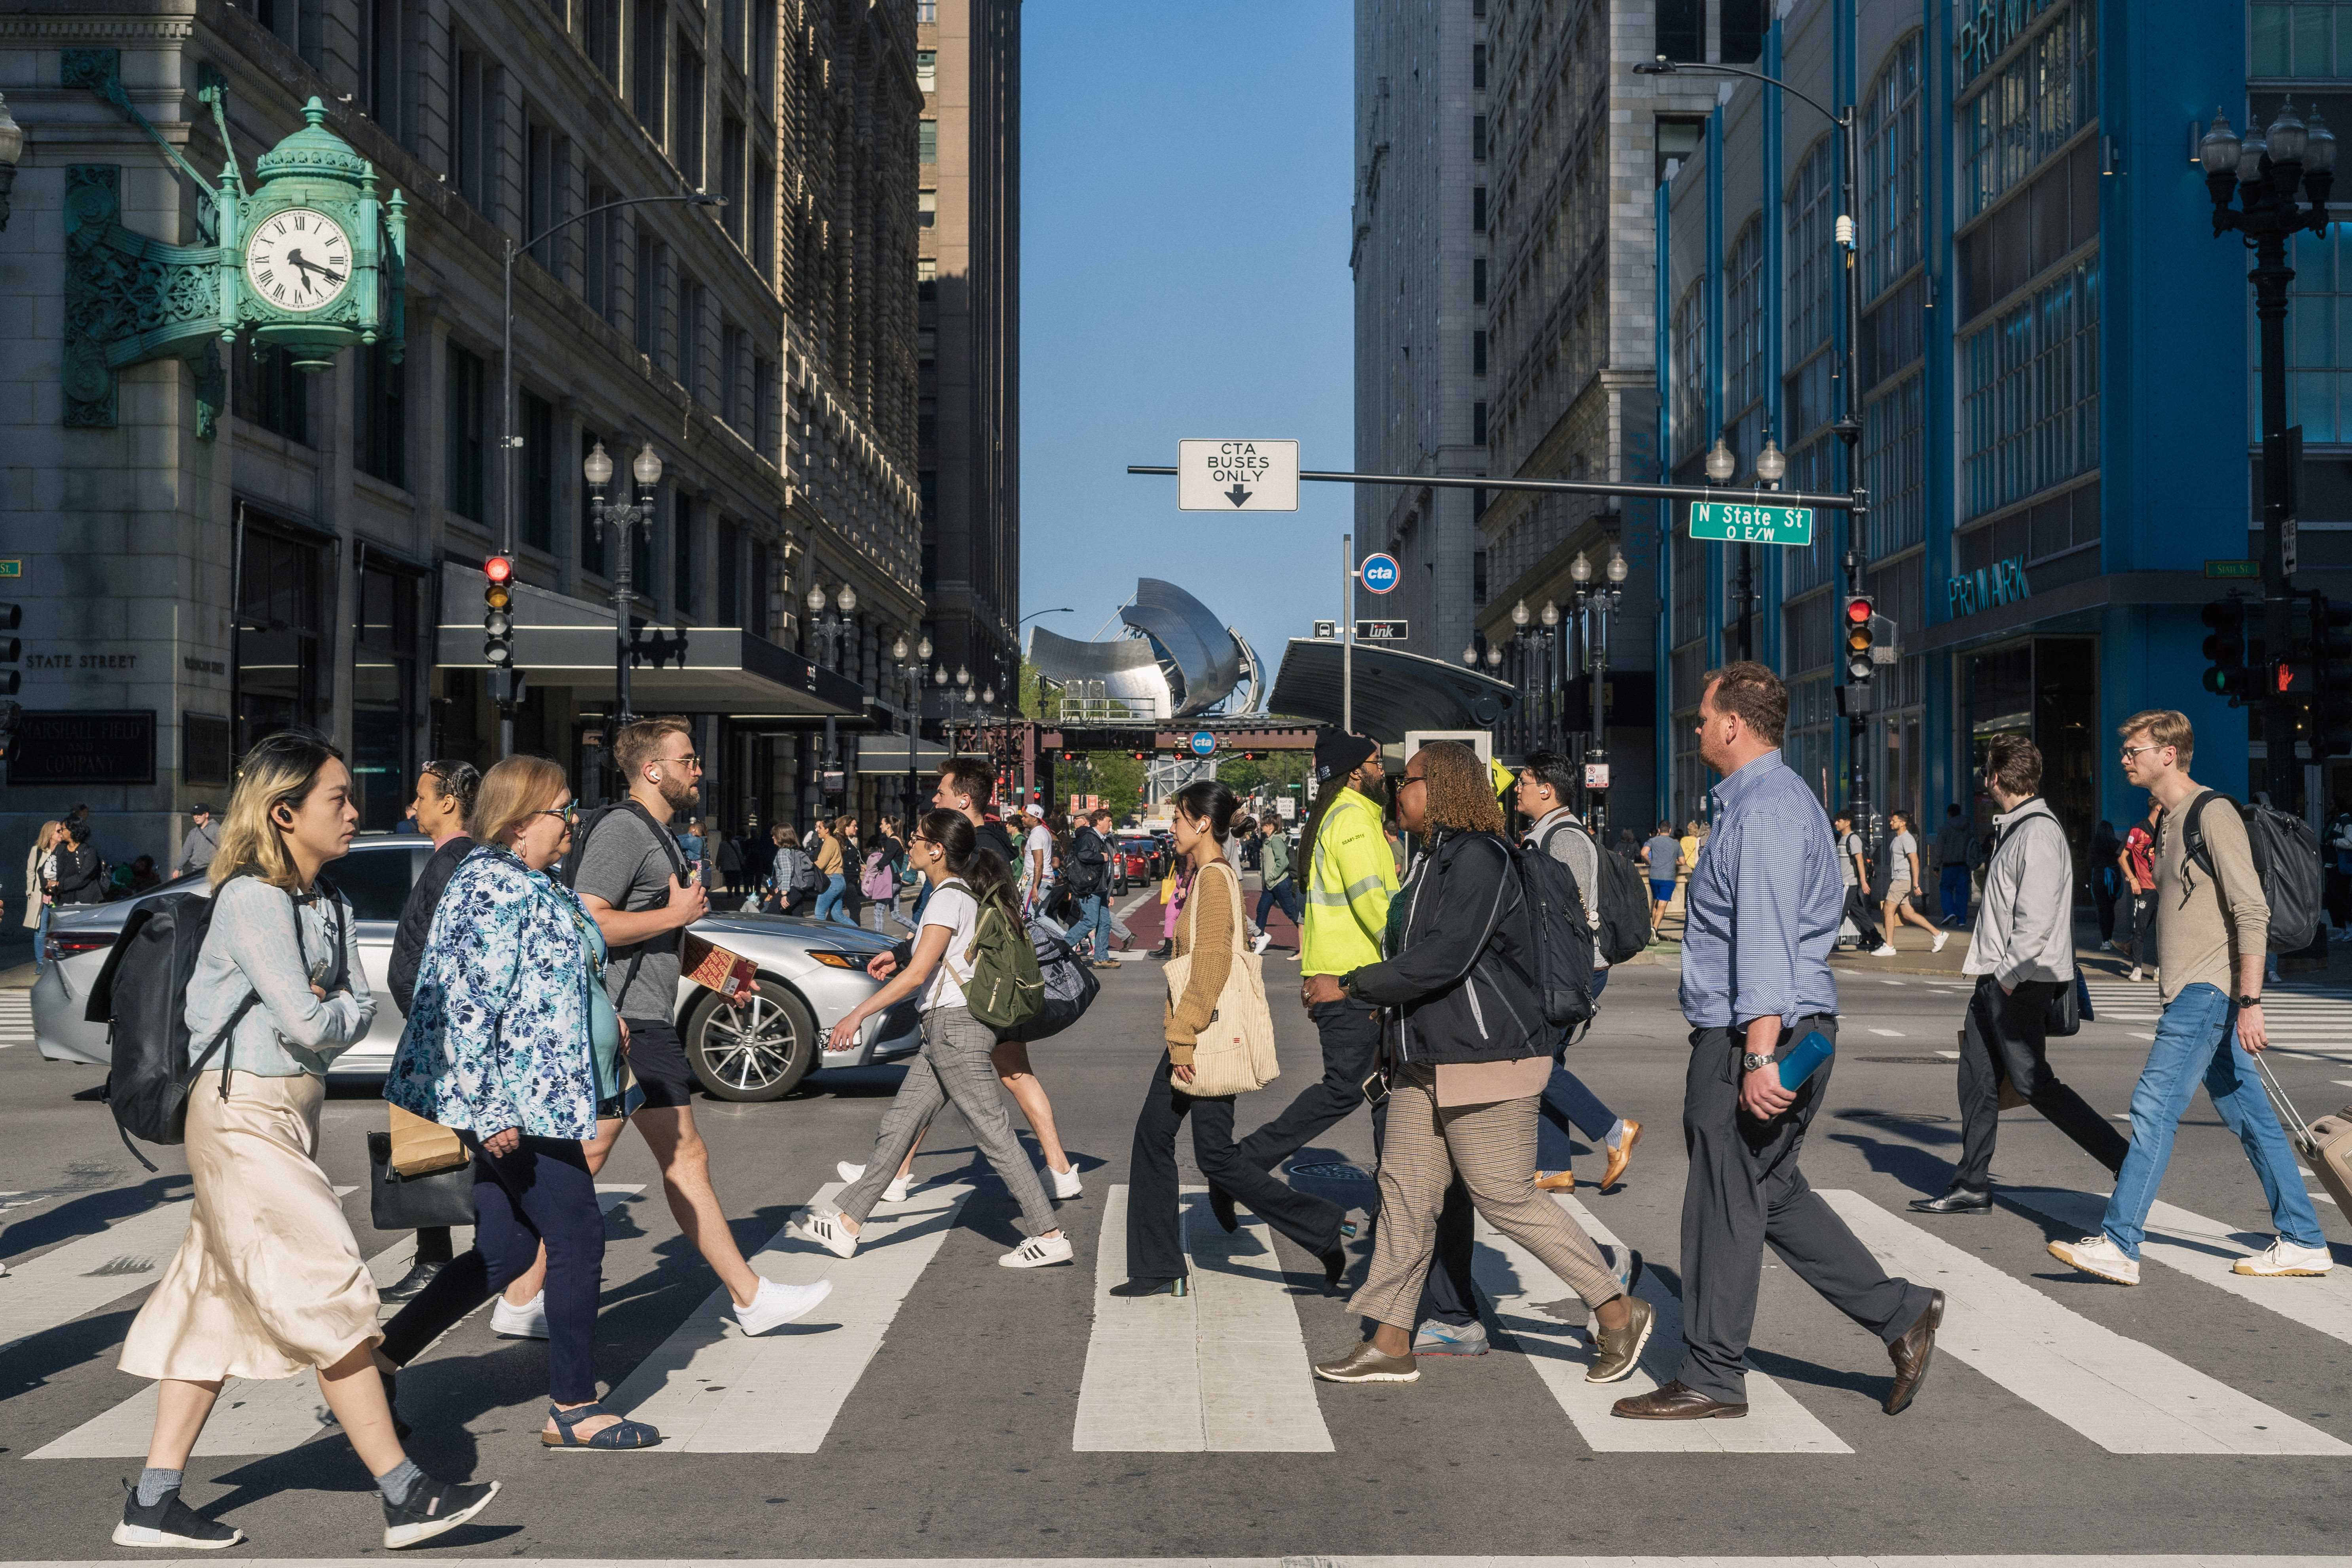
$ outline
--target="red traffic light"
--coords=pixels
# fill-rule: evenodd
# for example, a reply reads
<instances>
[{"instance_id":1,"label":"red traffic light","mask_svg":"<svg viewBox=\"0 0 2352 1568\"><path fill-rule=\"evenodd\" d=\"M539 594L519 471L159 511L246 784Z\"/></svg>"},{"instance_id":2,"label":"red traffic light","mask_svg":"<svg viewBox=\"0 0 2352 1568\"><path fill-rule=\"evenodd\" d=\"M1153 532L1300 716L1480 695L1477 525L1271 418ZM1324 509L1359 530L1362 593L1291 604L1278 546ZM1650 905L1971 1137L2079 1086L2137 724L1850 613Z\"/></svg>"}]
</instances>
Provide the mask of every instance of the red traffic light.
<instances>
[{"instance_id":1,"label":"red traffic light","mask_svg":"<svg viewBox=\"0 0 2352 1568\"><path fill-rule=\"evenodd\" d=\"M1846 619L1858 625L1868 623L1874 613L1874 605L1868 596L1857 596L1848 600L1845 610Z\"/></svg>"},{"instance_id":2,"label":"red traffic light","mask_svg":"<svg viewBox=\"0 0 2352 1568\"><path fill-rule=\"evenodd\" d=\"M514 569L511 561L502 556L491 556L485 561L482 568L487 579L492 584L505 584L511 580Z\"/></svg>"}]
</instances>

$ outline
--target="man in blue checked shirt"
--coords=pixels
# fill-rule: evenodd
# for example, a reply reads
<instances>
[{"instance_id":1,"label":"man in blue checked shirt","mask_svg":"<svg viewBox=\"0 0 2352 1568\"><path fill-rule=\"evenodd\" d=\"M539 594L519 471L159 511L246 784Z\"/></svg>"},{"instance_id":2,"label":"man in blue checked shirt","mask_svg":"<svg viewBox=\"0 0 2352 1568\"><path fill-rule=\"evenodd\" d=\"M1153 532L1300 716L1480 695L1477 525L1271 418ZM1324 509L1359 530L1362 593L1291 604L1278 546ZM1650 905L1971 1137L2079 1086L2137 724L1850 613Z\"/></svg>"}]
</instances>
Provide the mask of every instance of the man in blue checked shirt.
<instances>
[{"instance_id":1,"label":"man in blue checked shirt","mask_svg":"<svg viewBox=\"0 0 2352 1568\"><path fill-rule=\"evenodd\" d=\"M1645 1420L1742 1417L1747 1414L1743 1363L1752 1329L1766 1242L1797 1275L1887 1344L1895 1373L1883 1406L1891 1415L1906 1409L1927 1371L1945 1302L1941 1293L1888 1276L1797 1168L1803 1136L1824 1095L1832 1063L1826 1063L1793 1092L1780 1086L1777 1061L1815 1029L1835 1040L1837 992L1826 958L1837 934L1843 900L1835 847L1824 810L1780 758L1788 689L1766 666L1743 660L1707 675L1699 711L1699 752L1724 781L1715 788L1714 834L1687 886L1680 1002L1693 1033L1683 1121L1690 1162L1681 1225L1685 1354L1675 1379L1652 1393L1616 1402L1615 1415Z\"/></svg>"}]
</instances>

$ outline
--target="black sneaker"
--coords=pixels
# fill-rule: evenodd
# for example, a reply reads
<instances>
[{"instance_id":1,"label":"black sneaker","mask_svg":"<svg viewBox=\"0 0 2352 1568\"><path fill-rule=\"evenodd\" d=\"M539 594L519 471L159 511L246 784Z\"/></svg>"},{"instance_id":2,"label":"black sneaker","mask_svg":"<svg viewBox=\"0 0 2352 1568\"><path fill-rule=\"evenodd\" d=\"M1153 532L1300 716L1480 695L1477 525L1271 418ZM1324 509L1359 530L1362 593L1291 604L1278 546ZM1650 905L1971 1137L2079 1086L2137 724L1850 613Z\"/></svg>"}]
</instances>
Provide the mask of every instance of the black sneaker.
<instances>
[{"instance_id":1,"label":"black sneaker","mask_svg":"<svg viewBox=\"0 0 2352 1568\"><path fill-rule=\"evenodd\" d=\"M385 1520L384 1542L387 1548L397 1549L418 1544L465 1523L481 1510L499 1490L501 1483L457 1483L437 1481L428 1479L414 1489L404 1503L396 1504L387 1498L383 1501Z\"/></svg>"},{"instance_id":2,"label":"black sneaker","mask_svg":"<svg viewBox=\"0 0 2352 1568\"><path fill-rule=\"evenodd\" d=\"M415 1264L395 1282L379 1289L380 1300L389 1303L404 1303L413 1300L447 1266L447 1262L421 1262Z\"/></svg>"},{"instance_id":3,"label":"black sneaker","mask_svg":"<svg viewBox=\"0 0 2352 1568\"><path fill-rule=\"evenodd\" d=\"M111 1541L118 1546L205 1550L219 1550L245 1542L242 1531L202 1518L181 1500L179 1488L173 1488L152 1507L140 1504L135 1489L127 1492L122 1521L113 1530Z\"/></svg>"}]
</instances>

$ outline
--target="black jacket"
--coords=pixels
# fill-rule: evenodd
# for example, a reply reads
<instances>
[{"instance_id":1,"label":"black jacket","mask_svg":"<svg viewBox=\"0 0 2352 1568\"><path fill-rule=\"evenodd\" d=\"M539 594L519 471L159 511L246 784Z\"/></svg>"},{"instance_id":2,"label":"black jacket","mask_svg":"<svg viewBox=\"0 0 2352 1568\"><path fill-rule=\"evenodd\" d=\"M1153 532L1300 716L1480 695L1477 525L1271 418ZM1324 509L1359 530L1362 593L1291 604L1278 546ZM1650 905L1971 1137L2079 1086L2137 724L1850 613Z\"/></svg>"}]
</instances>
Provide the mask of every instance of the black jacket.
<instances>
[{"instance_id":1,"label":"black jacket","mask_svg":"<svg viewBox=\"0 0 2352 1568\"><path fill-rule=\"evenodd\" d=\"M420 962L439 898L456 868L475 847L473 839L462 834L442 844L426 861L403 908L387 967L387 985L404 1018L410 1012Z\"/></svg>"},{"instance_id":2,"label":"black jacket","mask_svg":"<svg viewBox=\"0 0 2352 1568\"><path fill-rule=\"evenodd\" d=\"M58 871L55 900L59 905L96 904L104 901L105 894L102 862L97 851L86 845L79 848L60 846L54 851Z\"/></svg>"},{"instance_id":3,"label":"black jacket","mask_svg":"<svg viewBox=\"0 0 2352 1568\"><path fill-rule=\"evenodd\" d=\"M1396 896L1405 905L1391 959L1355 970L1344 982L1354 997L1390 1008L1388 1039L1395 1060L1430 1063L1487 1062L1549 1053L1548 1034L1534 986L1530 916L1511 851L1497 837L1482 833L1444 832L1435 837Z\"/></svg>"}]
</instances>

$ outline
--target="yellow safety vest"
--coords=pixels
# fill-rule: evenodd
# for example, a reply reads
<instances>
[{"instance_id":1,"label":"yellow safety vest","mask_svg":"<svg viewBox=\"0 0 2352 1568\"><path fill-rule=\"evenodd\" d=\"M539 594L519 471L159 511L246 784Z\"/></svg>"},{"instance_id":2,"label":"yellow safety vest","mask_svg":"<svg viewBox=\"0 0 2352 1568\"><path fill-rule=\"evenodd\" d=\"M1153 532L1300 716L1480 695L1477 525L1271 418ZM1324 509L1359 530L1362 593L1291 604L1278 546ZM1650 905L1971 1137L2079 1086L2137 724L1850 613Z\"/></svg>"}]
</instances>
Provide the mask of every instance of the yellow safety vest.
<instances>
[{"instance_id":1,"label":"yellow safety vest","mask_svg":"<svg viewBox=\"0 0 2352 1568\"><path fill-rule=\"evenodd\" d=\"M1362 794L1345 787L1326 812L1312 847L1301 957L1301 974L1341 974L1381 961L1389 905L1399 886L1393 854L1384 834L1378 808Z\"/></svg>"}]
</instances>

